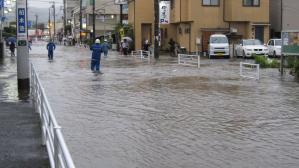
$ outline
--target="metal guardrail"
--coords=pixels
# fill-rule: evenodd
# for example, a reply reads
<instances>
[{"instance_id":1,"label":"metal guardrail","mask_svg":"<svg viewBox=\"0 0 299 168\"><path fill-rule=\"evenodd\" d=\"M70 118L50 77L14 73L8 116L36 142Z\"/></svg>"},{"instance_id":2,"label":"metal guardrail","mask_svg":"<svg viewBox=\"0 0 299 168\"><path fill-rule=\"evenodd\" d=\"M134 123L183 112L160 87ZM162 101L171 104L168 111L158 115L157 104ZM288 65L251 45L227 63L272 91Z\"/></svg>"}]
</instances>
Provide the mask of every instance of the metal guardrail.
<instances>
[{"instance_id":1,"label":"metal guardrail","mask_svg":"<svg viewBox=\"0 0 299 168\"><path fill-rule=\"evenodd\" d=\"M142 60L147 60L149 63L151 59L151 55L150 51L138 50L137 51L133 51L131 52L131 56L138 58L140 58Z\"/></svg>"},{"instance_id":2,"label":"metal guardrail","mask_svg":"<svg viewBox=\"0 0 299 168\"><path fill-rule=\"evenodd\" d=\"M50 162L51 168L75 168L75 166L67 146L64 139L61 129L57 122L54 114L49 103L44 90L43 86L42 86L38 75L34 68L33 64L31 64L31 94L36 112L39 114L41 120L42 140L42 144L46 146Z\"/></svg>"},{"instance_id":3,"label":"metal guardrail","mask_svg":"<svg viewBox=\"0 0 299 168\"><path fill-rule=\"evenodd\" d=\"M193 66L197 66L197 68L200 68L200 55L194 55L182 54L178 54L178 64L181 65Z\"/></svg>"},{"instance_id":4,"label":"metal guardrail","mask_svg":"<svg viewBox=\"0 0 299 168\"><path fill-rule=\"evenodd\" d=\"M246 78L254 79L259 80L260 78L260 66L259 64L255 64L249 63L240 62L240 76Z\"/></svg>"}]
</instances>

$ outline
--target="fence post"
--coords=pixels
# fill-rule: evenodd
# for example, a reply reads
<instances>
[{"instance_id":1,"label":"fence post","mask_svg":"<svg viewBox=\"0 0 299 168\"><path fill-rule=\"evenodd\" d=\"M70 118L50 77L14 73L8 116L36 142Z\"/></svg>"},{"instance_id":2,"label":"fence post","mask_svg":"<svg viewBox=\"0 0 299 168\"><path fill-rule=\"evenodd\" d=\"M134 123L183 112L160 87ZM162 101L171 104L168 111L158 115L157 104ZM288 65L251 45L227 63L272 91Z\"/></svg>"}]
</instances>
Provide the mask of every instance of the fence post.
<instances>
[{"instance_id":1,"label":"fence post","mask_svg":"<svg viewBox=\"0 0 299 168\"><path fill-rule=\"evenodd\" d=\"M47 124L49 123L45 123L46 119L45 121L44 110L43 106L44 98L42 94L40 96L40 114L39 112L41 120L42 136L42 145L46 145L47 139L47 129L48 125Z\"/></svg>"},{"instance_id":2,"label":"fence post","mask_svg":"<svg viewBox=\"0 0 299 168\"><path fill-rule=\"evenodd\" d=\"M240 76L243 76L242 67L242 62L240 62Z\"/></svg>"},{"instance_id":3,"label":"fence post","mask_svg":"<svg viewBox=\"0 0 299 168\"><path fill-rule=\"evenodd\" d=\"M257 80L261 79L260 78L260 64L257 64Z\"/></svg>"},{"instance_id":4,"label":"fence post","mask_svg":"<svg viewBox=\"0 0 299 168\"><path fill-rule=\"evenodd\" d=\"M198 55L198 70L200 67L200 55Z\"/></svg>"},{"instance_id":5,"label":"fence post","mask_svg":"<svg viewBox=\"0 0 299 168\"><path fill-rule=\"evenodd\" d=\"M54 128L54 154L55 168L60 168L59 159L60 151L59 146L59 142L57 134L58 136L57 132L62 128L59 126L54 126L53 130Z\"/></svg>"}]
</instances>

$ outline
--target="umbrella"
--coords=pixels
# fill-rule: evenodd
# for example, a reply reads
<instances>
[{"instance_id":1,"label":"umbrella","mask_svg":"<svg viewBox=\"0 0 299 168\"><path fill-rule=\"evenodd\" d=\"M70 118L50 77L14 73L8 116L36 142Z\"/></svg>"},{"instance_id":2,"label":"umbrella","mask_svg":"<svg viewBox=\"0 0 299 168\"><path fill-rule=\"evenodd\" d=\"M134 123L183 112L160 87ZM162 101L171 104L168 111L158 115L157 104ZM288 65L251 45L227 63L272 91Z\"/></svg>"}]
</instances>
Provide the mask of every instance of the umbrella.
<instances>
[{"instance_id":1,"label":"umbrella","mask_svg":"<svg viewBox=\"0 0 299 168\"><path fill-rule=\"evenodd\" d=\"M6 39L7 42L11 42L16 43L16 41L17 41L15 37L10 37Z\"/></svg>"},{"instance_id":2,"label":"umbrella","mask_svg":"<svg viewBox=\"0 0 299 168\"><path fill-rule=\"evenodd\" d=\"M125 39L128 41L133 41L132 38L128 37L123 37L122 40L126 40Z\"/></svg>"}]
</instances>

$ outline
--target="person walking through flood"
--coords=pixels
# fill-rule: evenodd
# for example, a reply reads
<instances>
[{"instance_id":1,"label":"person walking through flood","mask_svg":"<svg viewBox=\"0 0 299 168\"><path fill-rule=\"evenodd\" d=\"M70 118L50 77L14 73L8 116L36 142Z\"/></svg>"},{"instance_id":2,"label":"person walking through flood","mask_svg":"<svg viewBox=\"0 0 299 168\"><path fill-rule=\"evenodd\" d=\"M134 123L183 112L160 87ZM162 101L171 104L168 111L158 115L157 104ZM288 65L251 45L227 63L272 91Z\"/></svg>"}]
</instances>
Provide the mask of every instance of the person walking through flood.
<instances>
[{"instance_id":1,"label":"person walking through flood","mask_svg":"<svg viewBox=\"0 0 299 168\"><path fill-rule=\"evenodd\" d=\"M11 56L15 56L15 50L16 46L14 42L10 42L9 47L11 52Z\"/></svg>"},{"instance_id":2,"label":"person walking through flood","mask_svg":"<svg viewBox=\"0 0 299 168\"><path fill-rule=\"evenodd\" d=\"M100 40L98 39L96 39L95 44L92 45L90 49L92 51L91 66L91 71L94 73L98 73L102 74L102 71L101 73L100 68L101 54L103 50L102 49L102 45L100 44Z\"/></svg>"},{"instance_id":3,"label":"person walking through flood","mask_svg":"<svg viewBox=\"0 0 299 168\"><path fill-rule=\"evenodd\" d=\"M124 39L122 45L123 54L126 56L128 55L129 49L129 44L127 40L128 39Z\"/></svg>"},{"instance_id":4,"label":"person walking through flood","mask_svg":"<svg viewBox=\"0 0 299 168\"><path fill-rule=\"evenodd\" d=\"M54 52L55 48L56 50L56 46L52 41L51 39L47 45L48 54L48 58L49 60L53 60Z\"/></svg>"},{"instance_id":5,"label":"person walking through flood","mask_svg":"<svg viewBox=\"0 0 299 168\"><path fill-rule=\"evenodd\" d=\"M109 42L108 44L107 39L105 39L103 44L102 45L102 50L104 54L104 58L107 58L108 56L108 52L110 47L109 46Z\"/></svg>"}]
</instances>

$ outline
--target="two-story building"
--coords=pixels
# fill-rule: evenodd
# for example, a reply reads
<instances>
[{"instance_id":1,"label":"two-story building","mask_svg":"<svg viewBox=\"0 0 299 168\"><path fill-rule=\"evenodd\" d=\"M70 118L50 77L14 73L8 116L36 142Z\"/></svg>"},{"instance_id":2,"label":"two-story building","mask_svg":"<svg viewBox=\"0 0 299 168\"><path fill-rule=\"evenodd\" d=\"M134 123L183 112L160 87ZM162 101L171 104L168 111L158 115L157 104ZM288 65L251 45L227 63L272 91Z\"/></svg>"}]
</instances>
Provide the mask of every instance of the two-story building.
<instances>
[{"instance_id":1,"label":"two-story building","mask_svg":"<svg viewBox=\"0 0 299 168\"><path fill-rule=\"evenodd\" d=\"M185 47L190 52L194 52L198 49L201 51L206 51L208 46L208 42L210 34L220 33L228 35L232 42L236 42L238 39L245 38L256 38L265 43L269 40L269 0L170 0L171 5L170 16L170 25L161 25L161 48L167 48L170 37L180 44L181 47ZM153 41L154 9L153 4L153 0L134 0L129 3L129 22L134 26L135 42L135 49L142 49L142 44L145 39L152 39L149 41ZM201 41L199 48L197 48L196 41Z\"/></svg>"}]
</instances>

